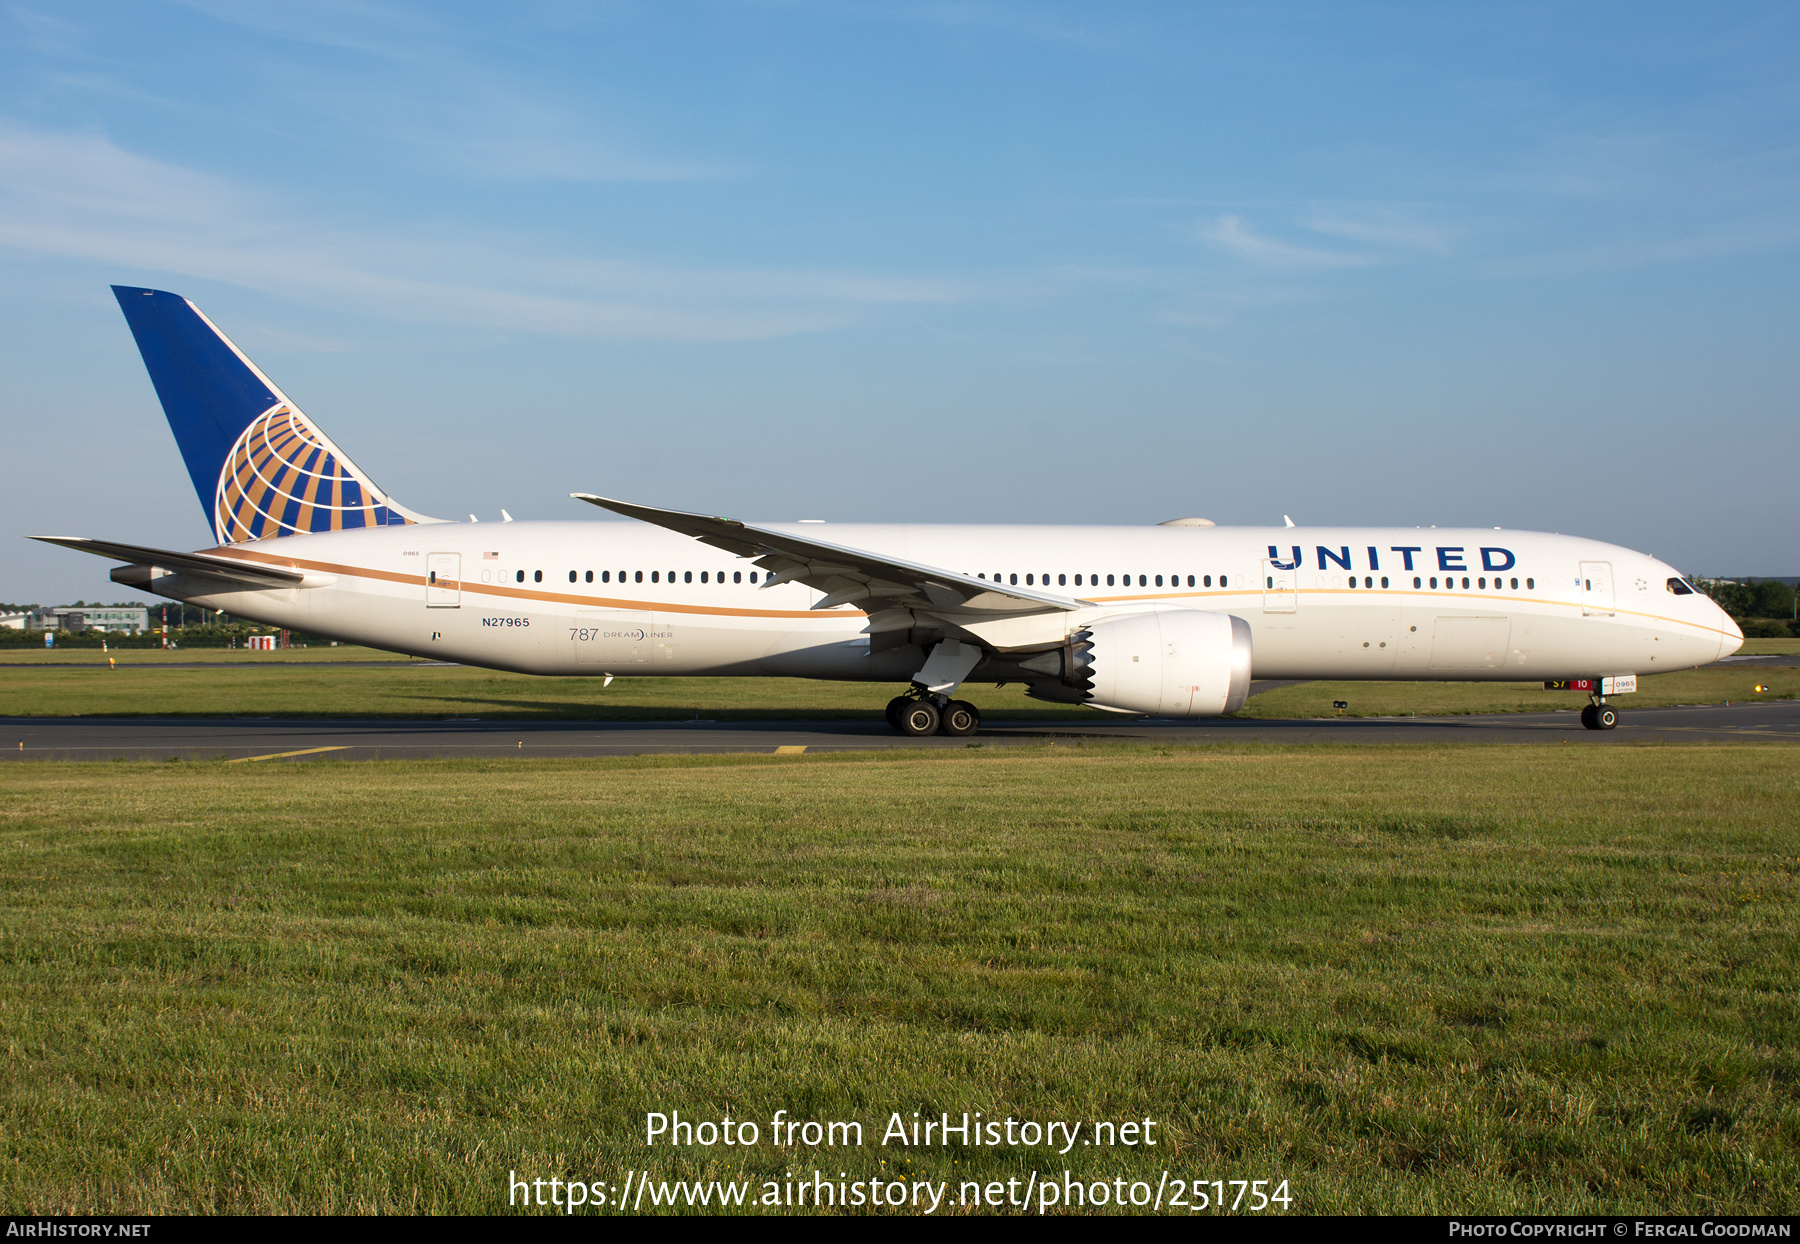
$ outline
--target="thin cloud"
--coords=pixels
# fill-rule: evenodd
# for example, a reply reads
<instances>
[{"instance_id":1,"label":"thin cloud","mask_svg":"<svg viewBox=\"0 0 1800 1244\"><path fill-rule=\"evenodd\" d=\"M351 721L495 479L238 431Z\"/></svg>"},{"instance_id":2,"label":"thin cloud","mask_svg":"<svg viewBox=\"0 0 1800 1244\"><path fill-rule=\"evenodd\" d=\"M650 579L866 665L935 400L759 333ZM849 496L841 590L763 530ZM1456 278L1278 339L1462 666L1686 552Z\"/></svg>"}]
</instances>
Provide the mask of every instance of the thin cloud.
<instances>
[{"instance_id":1,"label":"thin cloud","mask_svg":"<svg viewBox=\"0 0 1800 1244\"><path fill-rule=\"evenodd\" d=\"M1487 275L1505 278L1519 278L1593 271L1622 270L1665 264L1687 263L1754 253L1792 249L1800 245L1800 222L1780 220L1751 222L1709 232L1669 238L1642 238L1562 251L1519 256L1486 264L1481 270Z\"/></svg>"},{"instance_id":2,"label":"thin cloud","mask_svg":"<svg viewBox=\"0 0 1800 1244\"><path fill-rule=\"evenodd\" d=\"M1371 256L1297 245L1261 236L1251 231L1239 215L1221 215L1214 223L1199 230L1199 237L1247 262L1264 266L1299 269L1324 269L1366 266L1376 261Z\"/></svg>"},{"instance_id":3,"label":"thin cloud","mask_svg":"<svg viewBox=\"0 0 1800 1244\"><path fill-rule=\"evenodd\" d=\"M1301 223L1311 232L1345 239L1380 248L1445 256L1450 252L1455 234L1448 229L1423 223L1393 211L1378 209L1359 214L1343 210L1319 209Z\"/></svg>"},{"instance_id":4,"label":"thin cloud","mask_svg":"<svg viewBox=\"0 0 1800 1244\"><path fill-rule=\"evenodd\" d=\"M101 136L0 128L0 246L32 257L57 256L225 282L285 297L344 302L400 322L506 329L564 336L677 340L741 340L783 336L845 326L880 305L956 302L970 291L952 282L819 270L692 269L543 252L528 240L467 233L428 235L334 228L297 218L273 196L247 190L225 179L132 154Z\"/></svg>"},{"instance_id":5,"label":"thin cloud","mask_svg":"<svg viewBox=\"0 0 1800 1244\"><path fill-rule=\"evenodd\" d=\"M304 0L222 4L214 0L178 0L213 20L264 36L353 54L295 74L286 58L274 58L265 77L266 89L278 91L299 107L406 150L423 163L469 176L510 180L658 182L719 179L737 172L728 161L660 156L579 104L578 90L499 71L467 31L439 12L350 0ZM358 56L381 62L372 67Z\"/></svg>"},{"instance_id":6,"label":"thin cloud","mask_svg":"<svg viewBox=\"0 0 1800 1244\"><path fill-rule=\"evenodd\" d=\"M422 162L454 170L460 175L508 180L668 182L723 179L734 174L727 162L662 158L642 152L637 144L596 121L579 119L573 106L537 97L473 69L457 73L458 87L369 91L363 79L330 83L312 82L294 86L295 94L312 110L421 155Z\"/></svg>"}]
</instances>

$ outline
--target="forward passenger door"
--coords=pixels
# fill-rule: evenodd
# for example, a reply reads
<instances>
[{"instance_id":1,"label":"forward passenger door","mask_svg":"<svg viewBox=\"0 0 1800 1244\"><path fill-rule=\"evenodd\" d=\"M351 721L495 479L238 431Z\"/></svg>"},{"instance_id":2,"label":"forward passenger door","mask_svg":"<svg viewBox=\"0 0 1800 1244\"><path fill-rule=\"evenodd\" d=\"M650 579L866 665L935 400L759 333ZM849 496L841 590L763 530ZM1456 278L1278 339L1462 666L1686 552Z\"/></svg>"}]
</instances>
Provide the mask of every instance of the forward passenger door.
<instances>
[{"instance_id":1,"label":"forward passenger door","mask_svg":"<svg viewBox=\"0 0 1800 1244\"><path fill-rule=\"evenodd\" d=\"M1584 616L1615 616L1614 592L1610 563L1601 561L1579 563L1581 580L1583 611Z\"/></svg>"},{"instance_id":2,"label":"forward passenger door","mask_svg":"<svg viewBox=\"0 0 1800 1244\"><path fill-rule=\"evenodd\" d=\"M1275 560L1264 558L1262 564L1263 613L1293 613L1297 611L1297 586L1298 568L1285 569L1276 564Z\"/></svg>"}]
</instances>

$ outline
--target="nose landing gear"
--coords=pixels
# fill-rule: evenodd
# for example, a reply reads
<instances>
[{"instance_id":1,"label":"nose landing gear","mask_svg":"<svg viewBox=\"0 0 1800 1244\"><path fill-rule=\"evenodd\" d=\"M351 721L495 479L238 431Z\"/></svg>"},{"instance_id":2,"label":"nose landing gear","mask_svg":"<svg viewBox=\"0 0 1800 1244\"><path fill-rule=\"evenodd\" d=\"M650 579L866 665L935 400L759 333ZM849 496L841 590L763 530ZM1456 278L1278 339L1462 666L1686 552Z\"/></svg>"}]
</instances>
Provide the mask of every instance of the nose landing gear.
<instances>
[{"instance_id":1,"label":"nose landing gear","mask_svg":"<svg viewBox=\"0 0 1800 1244\"><path fill-rule=\"evenodd\" d=\"M1618 721L1618 711L1601 699L1597 698L1581 711L1580 719L1583 726L1591 730L1610 730L1616 728Z\"/></svg>"}]
</instances>

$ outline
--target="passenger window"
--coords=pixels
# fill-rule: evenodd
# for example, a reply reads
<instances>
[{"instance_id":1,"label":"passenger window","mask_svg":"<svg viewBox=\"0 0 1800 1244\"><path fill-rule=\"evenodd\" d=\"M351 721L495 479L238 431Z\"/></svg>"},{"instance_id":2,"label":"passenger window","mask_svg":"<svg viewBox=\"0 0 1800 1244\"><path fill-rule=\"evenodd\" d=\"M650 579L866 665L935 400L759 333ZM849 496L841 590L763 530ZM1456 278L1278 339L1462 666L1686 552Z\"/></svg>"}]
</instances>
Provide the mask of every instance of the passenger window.
<instances>
[{"instance_id":1,"label":"passenger window","mask_svg":"<svg viewBox=\"0 0 1800 1244\"><path fill-rule=\"evenodd\" d=\"M577 571L571 570L568 574L568 581L574 584L577 580Z\"/></svg>"},{"instance_id":2,"label":"passenger window","mask_svg":"<svg viewBox=\"0 0 1800 1244\"><path fill-rule=\"evenodd\" d=\"M704 571L700 573L700 581L703 585L708 582L708 572Z\"/></svg>"},{"instance_id":3,"label":"passenger window","mask_svg":"<svg viewBox=\"0 0 1800 1244\"><path fill-rule=\"evenodd\" d=\"M1389 580L1387 576L1383 576L1381 579L1381 587L1386 590L1389 586Z\"/></svg>"},{"instance_id":4,"label":"passenger window","mask_svg":"<svg viewBox=\"0 0 1800 1244\"><path fill-rule=\"evenodd\" d=\"M540 570L534 572L534 582L542 583L542 571Z\"/></svg>"},{"instance_id":5,"label":"passenger window","mask_svg":"<svg viewBox=\"0 0 1800 1244\"><path fill-rule=\"evenodd\" d=\"M590 570L585 572L585 582L591 584L594 580L594 573Z\"/></svg>"},{"instance_id":6,"label":"passenger window","mask_svg":"<svg viewBox=\"0 0 1800 1244\"><path fill-rule=\"evenodd\" d=\"M640 571L635 572L635 582L642 583L644 578L644 572Z\"/></svg>"},{"instance_id":7,"label":"passenger window","mask_svg":"<svg viewBox=\"0 0 1800 1244\"><path fill-rule=\"evenodd\" d=\"M1526 586L1528 590L1534 590L1534 578L1526 578Z\"/></svg>"},{"instance_id":8,"label":"passenger window","mask_svg":"<svg viewBox=\"0 0 1800 1244\"><path fill-rule=\"evenodd\" d=\"M1028 573L1026 576L1026 581L1027 585L1034 585L1034 576Z\"/></svg>"},{"instance_id":9,"label":"passenger window","mask_svg":"<svg viewBox=\"0 0 1800 1244\"><path fill-rule=\"evenodd\" d=\"M610 571L603 571L601 574L601 579L603 583L610 583L611 579Z\"/></svg>"},{"instance_id":10,"label":"passenger window","mask_svg":"<svg viewBox=\"0 0 1800 1244\"><path fill-rule=\"evenodd\" d=\"M1203 580L1204 586L1208 587L1212 586L1212 578L1210 575L1206 575Z\"/></svg>"},{"instance_id":11,"label":"passenger window","mask_svg":"<svg viewBox=\"0 0 1800 1244\"><path fill-rule=\"evenodd\" d=\"M516 577L515 581L519 583L523 583L525 578L525 573L522 569L516 572Z\"/></svg>"},{"instance_id":12,"label":"passenger window","mask_svg":"<svg viewBox=\"0 0 1800 1244\"><path fill-rule=\"evenodd\" d=\"M1486 586L1485 576L1477 580L1477 584L1478 588L1485 590Z\"/></svg>"},{"instance_id":13,"label":"passenger window","mask_svg":"<svg viewBox=\"0 0 1800 1244\"><path fill-rule=\"evenodd\" d=\"M1269 590L1273 588L1273 576L1268 576L1266 580L1266 586Z\"/></svg>"},{"instance_id":14,"label":"passenger window","mask_svg":"<svg viewBox=\"0 0 1800 1244\"><path fill-rule=\"evenodd\" d=\"M1111 574L1107 575L1106 583L1109 587L1115 585L1115 576Z\"/></svg>"},{"instance_id":15,"label":"passenger window","mask_svg":"<svg viewBox=\"0 0 1800 1244\"><path fill-rule=\"evenodd\" d=\"M656 583L660 582L660 572L653 571L651 574L651 582Z\"/></svg>"},{"instance_id":16,"label":"passenger window","mask_svg":"<svg viewBox=\"0 0 1800 1244\"><path fill-rule=\"evenodd\" d=\"M1060 574L1057 576L1058 586L1065 586L1067 582L1067 578L1066 575Z\"/></svg>"},{"instance_id":17,"label":"passenger window","mask_svg":"<svg viewBox=\"0 0 1800 1244\"><path fill-rule=\"evenodd\" d=\"M734 572L733 577L733 583L742 583L742 572Z\"/></svg>"},{"instance_id":18,"label":"passenger window","mask_svg":"<svg viewBox=\"0 0 1800 1244\"><path fill-rule=\"evenodd\" d=\"M753 571L749 573L748 579L750 583L753 584L757 583L758 577L757 572Z\"/></svg>"},{"instance_id":19,"label":"passenger window","mask_svg":"<svg viewBox=\"0 0 1800 1244\"><path fill-rule=\"evenodd\" d=\"M1010 585L1017 585L1018 581L1018 575L1015 573L1010 576Z\"/></svg>"},{"instance_id":20,"label":"passenger window","mask_svg":"<svg viewBox=\"0 0 1800 1244\"><path fill-rule=\"evenodd\" d=\"M1438 581L1436 577L1432 577L1430 580L1430 586L1432 589L1436 589L1438 585ZM1417 580L1415 578L1415 585L1417 584Z\"/></svg>"},{"instance_id":21,"label":"passenger window","mask_svg":"<svg viewBox=\"0 0 1800 1244\"><path fill-rule=\"evenodd\" d=\"M693 572L684 572L683 582L692 584L693 580ZM673 572L671 572L671 581L673 581Z\"/></svg>"},{"instance_id":22,"label":"passenger window","mask_svg":"<svg viewBox=\"0 0 1800 1244\"><path fill-rule=\"evenodd\" d=\"M1462 579L1461 586L1465 589L1469 588L1470 584L1470 580L1466 575Z\"/></svg>"},{"instance_id":23,"label":"passenger window","mask_svg":"<svg viewBox=\"0 0 1800 1244\"><path fill-rule=\"evenodd\" d=\"M1222 575L1220 577L1219 584L1222 588L1227 586L1227 576Z\"/></svg>"},{"instance_id":24,"label":"passenger window","mask_svg":"<svg viewBox=\"0 0 1800 1244\"><path fill-rule=\"evenodd\" d=\"M1163 586L1163 576L1159 574L1155 576L1155 586L1159 587Z\"/></svg>"},{"instance_id":25,"label":"passenger window","mask_svg":"<svg viewBox=\"0 0 1800 1244\"><path fill-rule=\"evenodd\" d=\"M1193 575L1187 575L1187 586L1191 588L1196 586L1196 577Z\"/></svg>"},{"instance_id":26,"label":"passenger window","mask_svg":"<svg viewBox=\"0 0 1800 1244\"><path fill-rule=\"evenodd\" d=\"M1416 575L1413 580L1413 586L1416 590L1422 586L1421 579ZM1435 580L1434 585L1435 587Z\"/></svg>"},{"instance_id":27,"label":"passenger window","mask_svg":"<svg viewBox=\"0 0 1800 1244\"><path fill-rule=\"evenodd\" d=\"M1147 576L1140 574L1138 577L1138 584L1140 587L1147 586Z\"/></svg>"}]
</instances>

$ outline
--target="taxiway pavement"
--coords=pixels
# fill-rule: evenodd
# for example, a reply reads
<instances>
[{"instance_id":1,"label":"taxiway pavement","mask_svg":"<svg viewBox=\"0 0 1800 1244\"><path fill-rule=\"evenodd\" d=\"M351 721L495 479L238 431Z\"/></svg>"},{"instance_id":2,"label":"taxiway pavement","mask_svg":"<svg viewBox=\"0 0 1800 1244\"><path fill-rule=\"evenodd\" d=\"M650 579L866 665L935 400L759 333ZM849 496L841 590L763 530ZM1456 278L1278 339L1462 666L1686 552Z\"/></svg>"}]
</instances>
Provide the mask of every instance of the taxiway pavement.
<instances>
[{"instance_id":1,"label":"taxiway pavement","mask_svg":"<svg viewBox=\"0 0 1800 1244\"><path fill-rule=\"evenodd\" d=\"M814 753L850 750L1020 745L1053 742L1133 742L1188 745L1247 742L1325 744L1528 743L1601 746L1657 740L1668 742L1779 740L1800 743L1800 700L1624 710L1614 732L1582 729L1575 712L1387 718L1030 721L988 721L975 738L903 737L879 721L524 722L495 720L380 720L264 718L0 718L0 756L15 760L181 759L238 761L455 757L589 757L645 754Z\"/></svg>"}]
</instances>

